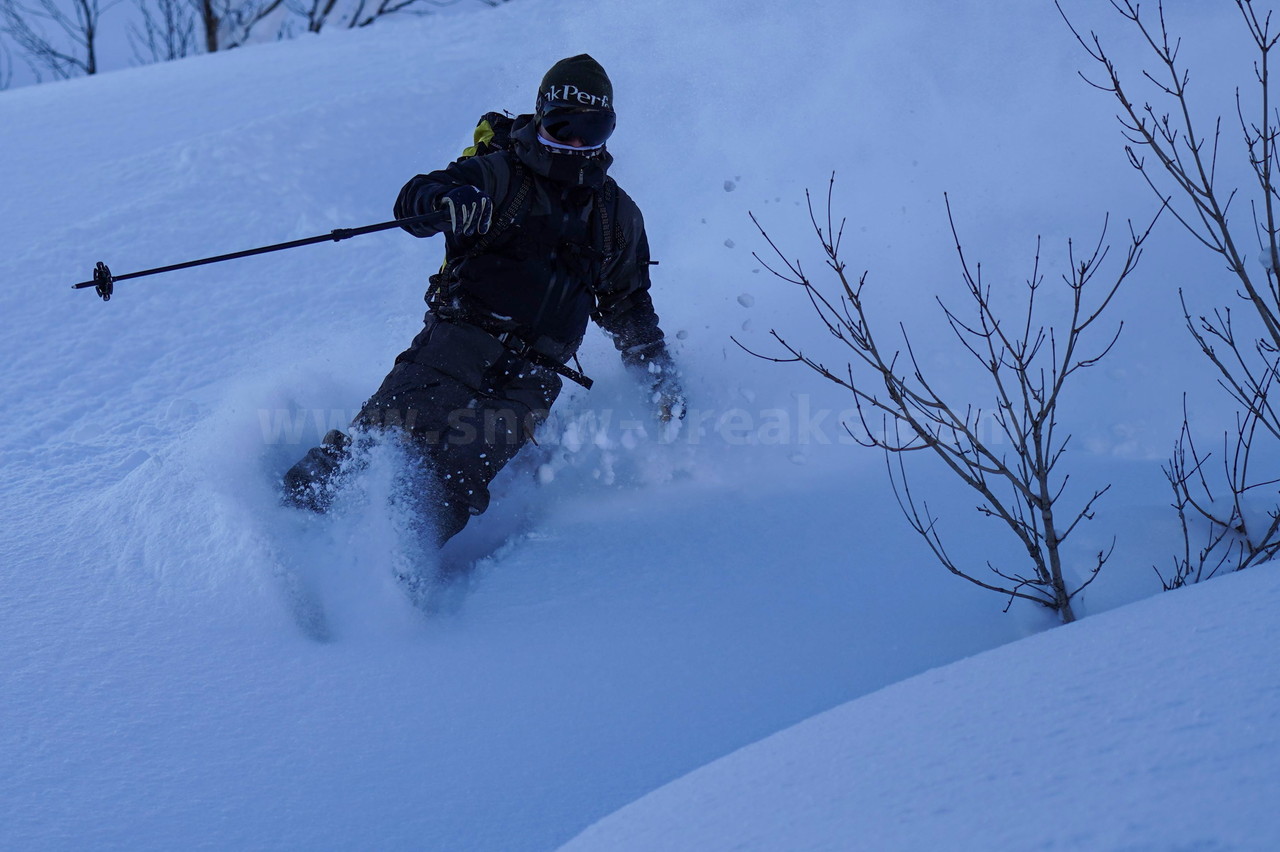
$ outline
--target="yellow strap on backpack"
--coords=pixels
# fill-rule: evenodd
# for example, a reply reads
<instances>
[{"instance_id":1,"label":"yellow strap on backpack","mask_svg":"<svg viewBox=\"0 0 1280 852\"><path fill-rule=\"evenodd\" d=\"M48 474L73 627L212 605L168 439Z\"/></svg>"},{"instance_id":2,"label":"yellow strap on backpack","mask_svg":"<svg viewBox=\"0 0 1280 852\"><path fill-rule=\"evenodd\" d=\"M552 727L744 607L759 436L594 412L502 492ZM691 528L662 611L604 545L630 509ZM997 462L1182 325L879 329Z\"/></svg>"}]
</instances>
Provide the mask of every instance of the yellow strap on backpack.
<instances>
[{"instance_id":1,"label":"yellow strap on backpack","mask_svg":"<svg viewBox=\"0 0 1280 852\"><path fill-rule=\"evenodd\" d=\"M472 157L477 155L479 147L483 145L487 147L491 143L495 135L492 126L488 120L482 120L475 129L473 135L473 145L465 148L461 155L464 157Z\"/></svg>"}]
</instances>

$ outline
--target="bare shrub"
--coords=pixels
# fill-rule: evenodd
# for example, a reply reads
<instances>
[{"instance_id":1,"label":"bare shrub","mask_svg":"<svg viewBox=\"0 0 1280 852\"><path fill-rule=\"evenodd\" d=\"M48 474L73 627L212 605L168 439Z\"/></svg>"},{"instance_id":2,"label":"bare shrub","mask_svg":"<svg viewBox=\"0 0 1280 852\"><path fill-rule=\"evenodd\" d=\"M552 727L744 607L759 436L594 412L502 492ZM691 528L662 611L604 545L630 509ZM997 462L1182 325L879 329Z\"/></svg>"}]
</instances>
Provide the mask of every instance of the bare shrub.
<instances>
[{"instance_id":1,"label":"bare shrub","mask_svg":"<svg viewBox=\"0 0 1280 852\"><path fill-rule=\"evenodd\" d=\"M24 59L38 80L43 80L46 73L57 79L96 74L98 70L98 41L101 19L106 12L119 4L121 0L69 0L65 8L54 0L0 0L0 31L8 36L22 53Z\"/></svg>"},{"instance_id":2,"label":"bare shrub","mask_svg":"<svg viewBox=\"0 0 1280 852\"><path fill-rule=\"evenodd\" d=\"M1026 599L1055 610L1065 623L1076 619L1072 601L1097 577L1112 551L1098 552L1086 579L1073 582L1064 567L1063 546L1082 522L1092 518L1095 504L1111 486L1090 487L1086 500L1065 500L1069 475L1058 469L1071 437L1060 426L1061 399L1069 379L1105 358L1120 334L1122 322L1086 351L1085 342L1123 282L1136 267L1151 226L1140 234L1130 226L1130 246L1117 272L1103 282L1095 280L1109 253L1105 224L1097 244L1083 257L1068 243L1070 269L1061 275L1072 305L1056 324L1044 323L1037 297L1046 279L1040 269L1039 240L1020 316L1004 318L993 307L991 286L984 282L980 265L972 266L962 249L948 199L947 209L969 308L964 314L937 300L961 350L980 364L991 394L986 405L947 394L922 366L903 324L896 321L900 343L885 343L880 334L887 321L869 316L863 296L867 273L852 281L840 250L845 222L834 224L832 209L833 176L827 195L825 222L819 222L809 195L809 218L833 278L831 297L803 269L800 260L790 260L752 216L776 257L775 266L760 260L776 277L800 289L816 316L819 330L844 345L852 359L840 367L830 368L773 329L770 334L786 354L767 355L742 347L752 354L779 363L797 363L852 393L860 419L844 425L861 445L884 451L894 492L909 523L947 570L981 587L1015 599ZM916 450L928 451L980 498L977 512L1002 524L1028 556L1024 567L975 566L953 558L943 542L927 498L912 492L903 458Z\"/></svg>"},{"instance_id":3,"label":"bare shrub","mask_svg":"<svg viewBox=\"0 0 1280 852\"><path fill-rule=\"evenodd\" d=\"M1144 98L1121 75L1096 33L1082 34L1057 5L1073 34L1102 72L1101 83L1084 77L1092 86L1116 98L1129 161L1156 195L1167 203L1192 240L1223 259L1244 310L1234 311L1227 304L1204 311L1191 309L1179 291L1185 324L1200 352L1217 370L1220 385L1238 408L1235 429L1223 436L1219 458L1197 446L1186 417L1165 471L1182 525L1184 547L1167 577L1157 569L1166 588L1174 588L1271 559L1280 553L1280 481L1271 470L1259 471L1261 456L1273 465L1280 454L1280 417L1270 396L1280 374L1280 198L1275 176L1280 166L1280 118L1272 103L1270 59L1280 34L1273 30L1270 12L1260 15L1252 0L1234 0L1255 51L1252 98L1235 89L1240 155L1246 157L1256 184L1252 187L1225 186L1218 178L1224 123L1220 115L1205 123L1190 102L1191 73L1179 60L1181 40L1171 36L1162 2L1156 4L1154 17L1131 0L1110 0L1114 11L1139 33L1148 51L1149 65L1136 77ZM1251 266L1246 262L1249 245L1255 245L1261 262ZM1247 199L1248 211L1241 214L1240 205Z\"/></svg>"}]
</instances>

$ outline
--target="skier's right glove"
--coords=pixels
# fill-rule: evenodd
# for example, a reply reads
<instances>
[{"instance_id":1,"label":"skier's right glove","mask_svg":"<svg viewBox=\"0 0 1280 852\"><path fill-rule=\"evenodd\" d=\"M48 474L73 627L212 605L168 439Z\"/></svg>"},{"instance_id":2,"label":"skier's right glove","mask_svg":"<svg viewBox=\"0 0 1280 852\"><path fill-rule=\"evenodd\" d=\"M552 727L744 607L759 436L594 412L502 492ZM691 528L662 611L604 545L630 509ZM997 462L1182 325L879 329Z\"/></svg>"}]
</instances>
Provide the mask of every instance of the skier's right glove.
<instances>
[{"instance_id":1,"label":"skier's right glove","mask_svg":"<svg viewBox=\"0 0 1280 852\"><path fill-rule=\"evenodd\" d=\"M672 363L668 360L664 369L656 374L652 393L652 400L655 406L655 415L660 422L666 423L675 420L683 420L687 405L684 393Z\"/></svg>"},{"instance_id":2,"label":"skier's right glove","mask_svg":"<svg viewBox=\"0 0 1280 852\"><path fill-rule=\"evenodd\" d=\"M656 418L664 424L673 420L683 420L686 412L686 402L682 392L677 388L665 387L656 391Z\"/></svg>"},{"instance_id":3,"label":"skier's right glove","mask_svg":"<svg viewBox=\"0 0 1280 852\"><path fill-rule=\"evenodd\" d=\"M492 199L481 189L468 185L456 187L443 195L438 201L437 206L448 211L450 218L449 228L457 236L467 237L486 234L490 228L493 211Z\"/></svg>"}]
</instances>

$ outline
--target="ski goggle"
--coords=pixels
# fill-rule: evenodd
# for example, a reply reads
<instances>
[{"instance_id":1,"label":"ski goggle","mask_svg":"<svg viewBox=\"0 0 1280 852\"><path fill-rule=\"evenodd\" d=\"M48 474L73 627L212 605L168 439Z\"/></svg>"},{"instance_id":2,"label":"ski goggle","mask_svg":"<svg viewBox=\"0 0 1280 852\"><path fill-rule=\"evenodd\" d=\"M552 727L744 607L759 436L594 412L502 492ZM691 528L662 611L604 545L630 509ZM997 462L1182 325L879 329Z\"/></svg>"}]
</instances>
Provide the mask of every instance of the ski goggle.
<instances>
[{"instance_id":1,"label":"ski goggle","mask_svg":"<svg viewBox=\"0 0 1280 852\"><path fill-rule=\"evenodd\" d=\"M617 116L611 111L593 109L576 106L547 104L539 112L539 121L542 128L552 139L564 144L570 144L575 140L581 142L583 148L598 148L604 144L615 129Z\"/></svg>"}]
</instances>

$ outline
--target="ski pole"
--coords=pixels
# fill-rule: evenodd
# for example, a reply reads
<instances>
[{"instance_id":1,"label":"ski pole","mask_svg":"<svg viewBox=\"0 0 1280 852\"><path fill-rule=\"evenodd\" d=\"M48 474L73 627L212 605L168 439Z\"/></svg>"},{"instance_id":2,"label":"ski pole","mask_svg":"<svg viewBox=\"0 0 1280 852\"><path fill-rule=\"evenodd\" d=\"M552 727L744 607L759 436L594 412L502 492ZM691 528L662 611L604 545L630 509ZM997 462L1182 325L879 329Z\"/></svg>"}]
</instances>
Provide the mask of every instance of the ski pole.
<instances>
[{"instance_id":1,"label":"ski pole","mask_svg":"<svg viewBox=\"0 0 1280 852\"><path fill-rule=\"evenodd\" d=\"M115 276L101 260L96 264L92 279L74 284L73 289L93 288L104 301L109 301L113 293L115 282L144 277L214 263L330 241L335 242L362 235L414 224L441 222L448 219L448 211L436 211L426 214L349 229L336 229L327 234L221 255Z\"/></svg>"}]
</instances>

